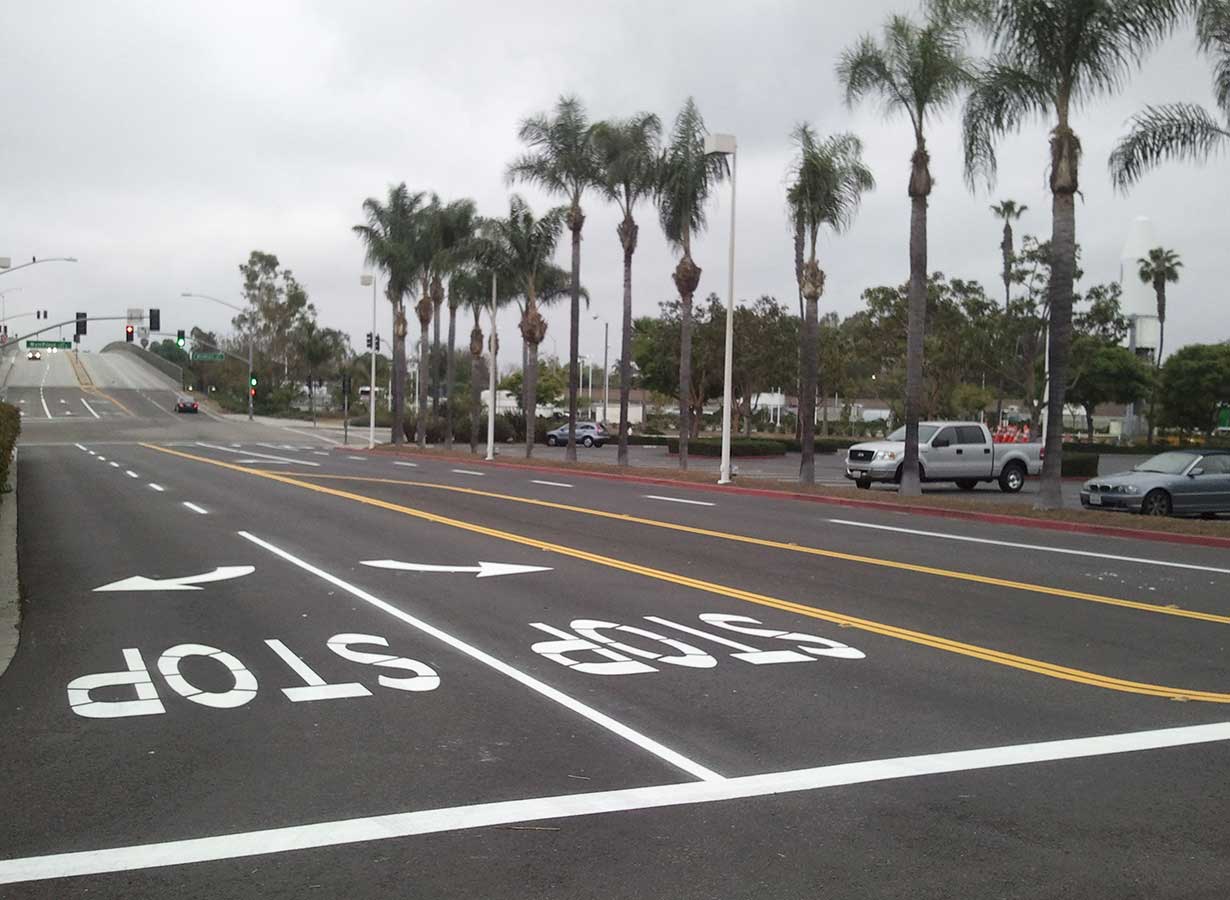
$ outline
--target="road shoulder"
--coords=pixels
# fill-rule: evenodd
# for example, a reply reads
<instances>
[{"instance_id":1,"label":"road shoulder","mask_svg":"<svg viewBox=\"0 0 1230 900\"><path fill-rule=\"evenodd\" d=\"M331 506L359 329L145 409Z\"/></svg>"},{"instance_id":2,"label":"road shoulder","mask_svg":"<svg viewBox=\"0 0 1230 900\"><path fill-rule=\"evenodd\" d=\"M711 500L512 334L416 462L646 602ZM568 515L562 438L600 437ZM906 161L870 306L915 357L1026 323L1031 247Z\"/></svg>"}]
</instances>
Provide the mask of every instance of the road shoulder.
<instances>
[{"instance_id":1,"label":"road shoulder","mask_svg":"<svg viewBox=\"0 0 1230 900\"><path fill-rule=\"evenodd\" d=\"M18 453L15 448L11 469L12 490L4 498L0 506L0 676L4 673L16 652L19 638L20 602L19 575L17 561L17 529L18 507L17 501L18 463Z\"/></svg>"}]
</instances>

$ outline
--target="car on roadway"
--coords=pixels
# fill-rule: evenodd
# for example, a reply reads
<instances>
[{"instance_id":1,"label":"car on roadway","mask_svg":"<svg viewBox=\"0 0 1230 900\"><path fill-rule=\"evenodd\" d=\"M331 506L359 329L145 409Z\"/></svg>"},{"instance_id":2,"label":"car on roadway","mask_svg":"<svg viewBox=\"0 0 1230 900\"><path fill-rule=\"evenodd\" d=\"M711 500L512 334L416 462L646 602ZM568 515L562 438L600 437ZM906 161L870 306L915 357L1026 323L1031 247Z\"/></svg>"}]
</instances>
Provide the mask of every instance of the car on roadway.
<instances>
[{"instance_id":1,"label":"car on roadway","mask_svg":"<svg viewBox=\"0 0 1230 900\"><path fill-rule=\"evenodd\" d=\"M984 424L976 422L931 421L919 423L919 480L926 482L953 482L964 491L972 490L981 482L998 482L1001 492L1014 493L1021 491L1027 477L1041 474L1043 451L1041 443L995 443L992 434ZM863 490L875 482L900 484L905 448L905 427L900 427L884 440L855 444L847 450L845 476Z\"/></svg>"},{"instance_id":2,"label":"car on roadway","mask_svg":"<svg viewBox=\"0 0 1230 900\"><path fill-rule=\"evenodd\" d=\"M178 413L198 413L198 402L189 397L181 395L176 399L175 410Z\"/></svg>"},{"instance_id":3,"label":"car on roadway","mask_svg":"<svg viewBox=\"0 0 1230 900\"><path fill-rule=\"evenodd\" d=\"M27 360L34 361L41 360L41 351L33 349L27 352Z\"/></svg>"},{"instance_id":4,"label":"car on roadway","mask_svg":"<svg viewBox=\"0 0 1230 900\"><path fill-rule=\"evenodd\" d=\"M1130 471L1092 478L1082 484L1080 499L1083 508L1118 510L1156 516L1211 515L1230 512L1230 450L1167 450L1139 464Z\"/></svg>"},{"instance_id":5,"label":"car on roadway","mask_svg":"<svg viewBox=\"0 0 1230 900\"><path fill-rule=\"evenodd\" d=\"M601 447L610 439L610 435L602 423L577 421L576 426L576 443L586 447ZM566 445L568 440L568 424L564 425L546 433L546 442L548 446Z\"/></svg>"}]
</instances>

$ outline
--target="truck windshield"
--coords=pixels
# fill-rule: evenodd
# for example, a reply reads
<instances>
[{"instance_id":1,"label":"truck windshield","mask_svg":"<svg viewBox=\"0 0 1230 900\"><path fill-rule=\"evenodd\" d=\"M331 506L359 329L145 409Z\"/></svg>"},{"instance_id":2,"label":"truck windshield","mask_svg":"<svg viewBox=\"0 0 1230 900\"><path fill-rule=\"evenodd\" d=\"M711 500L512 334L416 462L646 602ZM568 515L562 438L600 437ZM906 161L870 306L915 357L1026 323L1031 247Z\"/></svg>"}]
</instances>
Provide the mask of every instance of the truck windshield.
<instances>
[{"instance_id":1,"label":"truck windshield","mask_svg":"<svg viewBox=\"0 0 1230 900\"><path fill-rule=\"evenodd\" d=\"M919 426L919 443L928 443L938 430L938 426L921 424ZM893 441L905 441L906 431L904 426L892 432L886 440Z\"/></svg>"}]
</instances>

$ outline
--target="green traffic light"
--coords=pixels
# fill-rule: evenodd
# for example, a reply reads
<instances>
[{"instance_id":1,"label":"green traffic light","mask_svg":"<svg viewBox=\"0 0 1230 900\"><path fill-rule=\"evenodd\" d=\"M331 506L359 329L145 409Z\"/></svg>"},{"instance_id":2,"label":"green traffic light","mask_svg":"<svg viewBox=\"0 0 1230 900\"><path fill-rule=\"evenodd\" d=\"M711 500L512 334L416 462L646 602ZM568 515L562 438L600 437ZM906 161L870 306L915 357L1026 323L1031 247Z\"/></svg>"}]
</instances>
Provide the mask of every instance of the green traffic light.
<instances>
[{"instance_id":1,"label":"green traffic light","mask_svg":"<svg viewBox=\"0 0 1230 900\"><path fill-rule=\"evenodd\" d=\"M253 375L250 379L250 386L252 387L256 387L257 383L257 378Z\"/></svg>"}]
</instances>

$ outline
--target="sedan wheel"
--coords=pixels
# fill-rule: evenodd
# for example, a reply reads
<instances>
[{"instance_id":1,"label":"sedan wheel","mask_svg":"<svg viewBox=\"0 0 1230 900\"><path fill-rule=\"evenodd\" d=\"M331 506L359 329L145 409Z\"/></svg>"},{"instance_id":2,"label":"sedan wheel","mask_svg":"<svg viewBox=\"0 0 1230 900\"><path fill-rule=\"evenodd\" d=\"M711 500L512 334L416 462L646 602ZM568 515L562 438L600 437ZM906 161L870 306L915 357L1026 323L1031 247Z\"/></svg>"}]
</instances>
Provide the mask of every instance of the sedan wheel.
<instances>
[{"instance_id":1,"label":"sedan wheel","mask_svg":"<svg viewBox=\"0 0 1230 900\"><path fill-rule=\"evenodd\" d=\"M558 442L557 438L553 435L548 435L546 441L547 445L552 447L557 446Z\"/></svg>"},{"instance_id":2,"label":"sedan wheel","mask_svg":"<svg viewBox=\"0 0 1230 900\"><path fill-rule=\"evenodd\" d=\"M1142 504L1141 513L1145 515L1156 516L1169 516L1172 511L1172 503L1170 495L1163 489L1155 489L1146 495Z\"/></svg>"},{"instance_id":3,"label":"sedan wheel","mask_svg":"<svg viewBox=\"0 0 1230 900\"><path fill-rule=\"evenodd\" d=\"M594 443L594 439L589 436L585 436L582 441L583 446L588 448L593 447Z\"/></svg>"}]
</instances>

